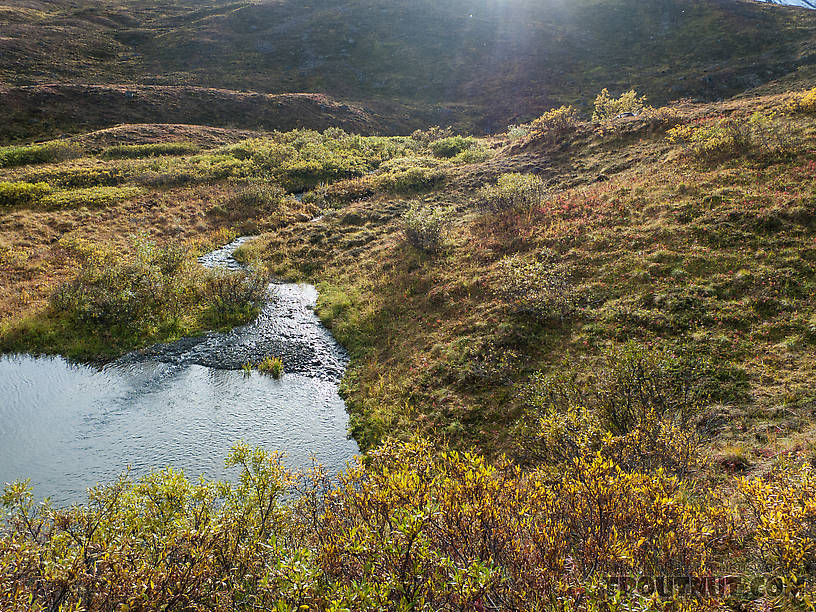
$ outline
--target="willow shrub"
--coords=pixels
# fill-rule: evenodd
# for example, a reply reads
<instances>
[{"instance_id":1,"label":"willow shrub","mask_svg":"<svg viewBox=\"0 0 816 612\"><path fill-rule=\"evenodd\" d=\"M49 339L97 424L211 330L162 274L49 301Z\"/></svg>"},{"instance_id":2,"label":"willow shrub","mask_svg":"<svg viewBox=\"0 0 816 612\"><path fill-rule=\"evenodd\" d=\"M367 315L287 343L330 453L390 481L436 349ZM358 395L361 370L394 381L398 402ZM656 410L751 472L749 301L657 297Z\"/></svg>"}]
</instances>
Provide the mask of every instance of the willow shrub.
<instances>
[{"instance_id":1,"label":"willow shrub","mask_svg":"<svg viewBox=\"0 0 816 612\"><path fill-rule=\"evenodd\" d=\"M641 113L646 107L646 96L639 96L635 90L631 90L623 93L617 98L611 96L608 89L604 88L598 95L594 103L594 110L592 120L596 123L601 123L612 120L622 114L631 114L636 115Z\"/></svg>"},{"instance_id":2,"label":"willow shrub","mask_svg":"<svg viewBox=\"0 0 816 612\"><path fill-rule=\"evenodd\" d=\"M554 143L566 137L567 135L576 130L579 124L579 118L577 110L571 106L562 106L562 107L548 111L530 123L527 129L528 133L530 139L544 139L551 143Z\"/></svg>"},{"instance_id":3,"label":"willow shrub","mask_svg":"<svg viewBox=\"0 0 816 612\"><path fill-rule=\"evenodd\" d=\"M714 531L705 508L691 502L685 484L664 473L628 473L598 455L570 462L555 480L540 472L525 472L505 461L492 464L474 453L437 452L428 441L386 443L363 463L352 464L337 483L317 469L294 475L283 468L280 456L238 445L231 451L226 465L239 469L236 484L193 482L169 468L135 481L127 477L91 491L89 503L65 510L35 503L26 485L8 485L2 498L7 528L0 539L0 608L14 610L210 609L427 610L589 609L592 599L606 597L601 578L608 573L700 575L712 566L706 549Z\"/></svg>"},{"instance_id":4,"label":"willow shrub","mask_svg":"<svg viewBox=\"0 0 816 612\"><path fill-rule=\"evenodd\" d=\"M809 114L816 113L816 88L792 94L785 103L785 111L793 113L802 113Z\"/></svg>"},{"instance_id":5,"label":"willow shrub","mask_svg":"<svg viewBox=\"0 0 816 612\"><path fill-rule=\"evenodd\" d=\"M452 212L448 209L413 202L402 216L401 222L406 241L413 247L428 253L436 253L442 248Z\"/></svg>"},{"instance_id":6,"label":"willow shrub","mask_svg":"<svg viewBox=\"0 0 816 612\"><path fill-rule=\"evenodd\" d=\"M4 147L0 148L0 168L33 164L54 163L82 155L82 149L74 143L55 141L39 144Z\"/></svg>"},{"instance_id":7,"label":"willow shrub","mask_svg":"<svg viewBox=\"0 0 816 612\"><path fill-rule=\"evenodd\" d=\"M571 272L569 266L561 261L555 252L543 250L532 257L526 257L519 255L507 256L500 260L497 266L496 290L499 297L513 308L514 312L525 315L530 315L543 320L564 318L573 313L577 306L578 298L576 289L570 281Z\"/></svg>"},{"instance_id":8,"label":"willow shrub","mask_svg":"<svg viewBox=\"0 0 816 612\"><path fill-rule=\"evenodd\" d=\"M744 154L753 150L765 153L777 153L790 150L794 142L794 134L789 122L777 113L765 114L756 111L750 118L734 117L723 117L707 118L675 127L668 132L669 141L683 146L687 154L705 161L717 161Z\"/></svg>"},{"instance_id":9,"label":"willow shrub","mask_svg":"<svg viewBox=\"0 0 816 612\"><path fill-rule=\"evenodd\" d=\"M41 201L52 192L52 188L45 182L37 182L33 183L25 182L6 182L4 181L0 183L0 207L7 207L19 205L35 204Z\"/></svg>"},{"instance_id":10,"label":"willow shrub","mask_svg":"<svg viewBox=\"0 0 816 612\"><path fill-rule=\"evenodd\" d=\"M541 177L533 174L507 173L500 176L495 185L485 185L477 191L477 206L481 209L488 212L497 213L508 211L524 211L540 205L546 193L546 187Z\"/></svg>"},{"instance_id":11,"label":"willow shrub","mask_svg":"<svg viewBox=\"0 0 816 612\"><path fill-rule=\"evenodd\" d=\"M698 364L686 362L667 349L630 342L622 346L607 349L602 361L588 374L564 367L551 374L537 373L521 386L519 395L526 413L513 428L518 455L536 463L560 464L597 453L613 461L623 469L631 471L650 471L659 469L683 477L700 466L700 438L693 423L707 400L701 388L705 369Z\"/></svg>"},{"instance_id":12,"label":"willow shrub","mask_svg":"<svg viewBox=\"0 0 816 612\"><path fill-rule=\"evenodd\" d=\"M145 236L135 237L130 253L126 254L80 241L64 241L63 245L79 262L79 271L76 277L60 286L50 298L51 314L72 322L75 326L104 333L119 332L140 335L158 327L179 325L196 327L196 320L203 318L210 327L221 327L243 322L255 315L266 295L266 283L261 277L251 274L203 270L183 247L157 246Z\"/></svg>"}]
</instances>

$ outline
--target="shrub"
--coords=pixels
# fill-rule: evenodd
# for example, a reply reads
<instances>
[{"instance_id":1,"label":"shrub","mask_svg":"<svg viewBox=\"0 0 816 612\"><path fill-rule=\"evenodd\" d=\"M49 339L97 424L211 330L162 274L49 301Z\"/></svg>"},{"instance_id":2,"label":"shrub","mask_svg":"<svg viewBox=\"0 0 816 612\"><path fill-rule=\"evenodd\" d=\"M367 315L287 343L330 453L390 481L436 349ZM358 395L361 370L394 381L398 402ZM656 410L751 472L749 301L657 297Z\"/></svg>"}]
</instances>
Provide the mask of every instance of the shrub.
<instances>
[{"instance_id":1,"label":"shrub","mask_svg":"<svg viewBox=\"0 0 816 612\"><path fill-rule=\"evenodd\" d=\"M690 420L698 413L705 399L699 390L700 370L699 365L687 363L668 351L631 342L623 346L607 350L602 364L583 376L569 367L548 375L537 373L522 387L520 394L526 408L526 415L514 428L519 453L529 459L559 464L576 458L600 453L625 469L633 471L664 469L682 477L699 464L700 439Z\"/></svg>"},{"instance_id":2,"label":"shrub","mask_svg":"<svg viewBox=\"0 0 816 612\"><path fill-rule=\"evenodd\" d=\"M527 210L541 204L542 199L546 193L546 188L543 181L539 176L532 174L508 173L500 176L495 185L488 185L479 189L477 193L477 206L483 210L495 213L514 210L518 211Z\"/></svg>"},{"instance_id":3,"label":"shrub","mask_svg":"<svg viewBox=\"0 0 816 612\"><path fill-rule=\"evenodd\" d=\"M520 124L518 125L512 124L507 127L507 137L512 141L517 141L525 139L530 133L530 128L529 124Z\"/></svg>"},{"instance_id":4,"label":"shrub","mask_svg":"<svg viewBox=\"0 0 816 612\"><path fill-rule=\"evenodd\" d=\"M55 141L41 144L0 148L0 168L26 165L58 162L75 157L79 157L82 153L81 148L71 143Z\"/></svg>"},{"instance_id":5,"label":"shrub","mask_svg":"<svg viewBox=\"0 0 816 612\"><path fill-rule=\"evenodd\" d=\"M790 461L786 461L765 478L740 479L738 483L739 497L739 518L736 528L744 539L752 542L756 550L760 551L760 570L787 577L810 574L816 565L816 477L811 465L795 465Z\"/></svg>"},{"instance_id":6,"label":"shrub","mask_svg":"<svg viewBox=\"0 0 816 612\"><path fill-rule=\"evenodd\" d=\"M63 239L60 244L78 260L80 268L76 277L57 288L50 298L51 315L74 322L81 330L118 334L122 337L139 337L163 326L173 326L174 322L186 321L185 326L196 327L200 318L214 327L244 322L256 314L266 295L266 284L259 276L240 273L204 272L195 262L189 250L181 246L156 246L146 235L133 237L131 247L124 253L79 240Z\"/></svg>"},{"instance_id":7,"label":"shrub","mask_svg":"<svg viewBox=\"0 0 816 612\"><path fill-rule=\"evenodd\" d=\"M816 113L816 87L809 90L792 94L784 104L785 111L792 113L804 113L809 114Z\"/></svg>"},{"instance_id":8,"label":"shrub","mask_svg":"<svg viewBox=\"0 0 816 612\"><path fill-rule=\"evenodd\" d=\"M430 144L431 142L452 137L454 134L452 127L441 128L440 126L434 126L425 130L417 130L412 133L411 137L413 140L426 146Z\"/></svg>"},{"instance_id":9,"label":"shrub","mask_svg":"<svg viewBox=\"0 0 816 612\"><path fill-rule=\"evenodd\" d=\"M554 143L562 139L568 134L576 129L579 123L578 112L571 106L564 106L549 111L532 122L529 126L529 130L530 138L535 139L542 138Z\"/></svg>"},{"instance_id":10,"label":"shrub","mask_svg":"<svg viewBox=\"0 0 816 612\"><path fill-rule=\"evenodd\" d=\"M0 207L5 206L11 206L37 203L50 194L52 190L48 184L43 182L32 183L24 182L0 182Z\"/></svg>"},{"instance_id":11,"label":"shrub","mask_svg":"<svg viewBox=\"0 0 816 612\"><path fill-rule=\"evenodd\" d=\"M238 185L238 190L230 199L230 206L243 209L251 209L255 211L274 211L278 209L283 201L286 197L286 193L278 184L267 182L253 181Z\"/></svg>"},{"instance_id":12,"label":"shrub","mask_svg":"<svg viewBox=\"0 0 816 612\"><path fill-rule=\"evenodd\" d=\"M188 142L168 142L164 143L157 143L133 145L117 145L106 148L100 156L107 159L124 158L140 158L164 156L171 156L190 155L200 152L200 147L194 143Z\"/></svg>"},{"instance_id":13,"label":"shrub","mask_svg":"<svg viewBox=\"0 0 816 612\"><path fill-rule=\"evenodd\" d=\"M405 237L407 241L411 246L429 253L436 253L442 246L450 215L450 210L414 202L404 214L402 218L402 224Z\"/></svg>"},{"instance_id":14,"label":"shrub","mask_svg":"<svg viewBox=\"0 0 816 612\"><path fill-rule=\"evenodd\" d=\"M434 141L429 144L429 148L436 157L443 158L452 158L465 151L474 147L477 143L476 139L471 137L455 136L450 137Z\"/></svg>"},{"instance_id":15,"label":"shrub","mask_svg":"<svg viewBox=\"0 0 816 612\"><path fill-rule=\"evenodd\" d=\"M25 179L35 182L42 181L61 188L78 188L104 186L116 186L129 178L129 172L123 168L113 167L93 167L71 168L54 167L47 169L41 170L27 174Z\"/></svg>"},{"instance_id":16,"label":"shrub","mask_svg":"<svg viewBox=\"0 0 816 612\"><path fill-rule=\"evenodd\" d=\"M745 153L754 148L767 152L778 152L790 148L792 144L792 136L791 129L787 122L775 115L767 115L757 112L748 119L738 118L707 118L673 128L667 133L670 142L682 145L689 154L706 161L716 161Z\"/></svg>"},{"instance_id":17,"label":"shrub","mask_svg":"<svg viewBox=\"0 0 816 612\"><path fill-rule=\"evenodd\" d=\"M142 191L137 187L93 187L66 191L54 192L41 200L42 204L48 206L56 208L75 208L84 206L101 208L138 196Z\"/></svg>"},{"instance_id":18,"label":"shrub","mask_svg":"<svg viewBox=\"0 0 816 612\"><path fill-rule=\"evenodd\" d=\"M261 275L254 273L212 271L207 276L202 291L204 297L206 301L210 324L217 327L231 326L238 322L246 320L255 314L267 297L267 282Z\"/></svg>"},{"instance_id":19,"label":"shrub","mask_svg":"<svg viewBox=\"0 0 816 612\"><path fill-rule=\"evenodd\" d=\"M384 162L416 151L421 147L413 139L401 137L365 137L347 134L340 129L330 129L322 133L309 130L296 130L291 132L279 133L268 139L250 139L221 150L233 157L251 162L251 172L256 175L272 177L291 192L302 192L320 184L363 176L376 170Z\"/></svg>"},{"instance_id":20,"label":"shrub","mask_svg":"<svg viewBox=\"0 0 816 612\"><path fill-rule=\"evenodd\" d=\"M502 258L497 267L498 283L498 294L503 300L511 305L517 313L531 315L545 320L553 318L563 318L570 315L575 308L577 300L574 287L569 281L570 271L568 267L558 261L557 254L546 249L533 258L525 258L519 254Z\"/></svg>"},{"instance_id":21,"label":"shrub","mask_svg":"<svg viewBox=\"0 0 816 612\"><path fill-rule=\"evenodd\" d=\"M277 380L283 374L283 362L280 358L268 356L257 364L256 368L259 372L270 375Z\"/></svg>"},{"instance_id":22,"label":"shrub","mask_svg":"<svg viewBox=\"0 0 816 612\"><path fill-rule=\"evenodd\" d=\"M239 445L230 450L226 465L239 471L232 483L192 480L169 468L135 481L128 476L90 491L88 504L62 509L35 503L27 484L8 485L1 496L7 527L0 538L0 608L12 610L224 609L293 610L561 610L606 609L606 602L618 609L647 609L641 598L609 594L606 575L710 575L714 569L708 554L714 535L705 504L694 499L687 485L663 473L628 473L600 456L577 459L557 473L523 472L507 462L490 463L477 453L438 452L430 442L390 442L348 468L338 481L317 468L300 475L285 470L281 455Z\"/></svg>"},{"instance_id":23,"label":"shrub","mask_svg":"<svg viewBox=\"0 0 816 612\"><path fill-rule=\"evenodd\" d=\"M373 177L375 187L379 190L395 193L406 194L415 193L430 190L444 180L447 176L446 167L447 162L443 162L427 157L405 157L384 163L380 168L380 172Z\"/></svg>"},{"instance_id":24,"label":"shrub","mask_svg":"<svg viewBox=\"0 0 816 612\"><path fill-rule=\"evenodd\" d=\"M465 150L453 157L451 161L456 164L466 164L479 163L485 161L493 156L493 152L489 149L480 145L477 145Z\"/></svg>"},{"instance_id":25,"label":"shrub","mask_svg":"<svg viewBox=\"0 0 816 612\"><path fill-rule=\"evenodd\" d=\"M620 115L630 113L634 115L640 114L643 110L646 104L646 98L638 96L637 92L633 90L624 93L618 98L611 97L609 91L605 88L598 95L594 103L594 110L592 120L596 123L603 123L615 119Z\"/></svg>"}]
</instances>

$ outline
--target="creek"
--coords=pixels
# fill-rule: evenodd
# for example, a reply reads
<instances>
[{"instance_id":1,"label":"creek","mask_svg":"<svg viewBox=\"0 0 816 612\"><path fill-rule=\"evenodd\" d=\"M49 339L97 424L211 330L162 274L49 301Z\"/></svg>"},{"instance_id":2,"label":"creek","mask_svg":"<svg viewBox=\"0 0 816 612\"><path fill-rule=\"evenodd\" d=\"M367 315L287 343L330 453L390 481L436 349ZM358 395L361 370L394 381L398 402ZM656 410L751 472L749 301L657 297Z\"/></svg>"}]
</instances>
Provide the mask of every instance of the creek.
<instances>
[{"instance_id":1,"label":"creek","mask_svg":"<svg viewBox=\"0 0 816 612\"><path fill-rule=\"evenodd\" d=\"M331 471L340 470L360 449L347 435L348 416L337 388L347 363L347 354L313 313L317 292L311 285L271 283L268 300L255 321L226 333L214 332L128 354L103 366L73 364L60 357L0 356L0 483L30 478L36 498L48 496L59 505L85 501L87 488L101 482L110 482L127 469L134 478L167 466L182 470L190 477L230 478L223 465L230 446L239 441L286 453L285 463L292 468L310 467L313 458ZM247 377L240 366L248 361L257 362L269 354L283 358L285 372L279 380L254 372ZM248 238L242 238L199 259L202 265L214 268L240 269L232 254Z\"/></svg>"}]
</instances>

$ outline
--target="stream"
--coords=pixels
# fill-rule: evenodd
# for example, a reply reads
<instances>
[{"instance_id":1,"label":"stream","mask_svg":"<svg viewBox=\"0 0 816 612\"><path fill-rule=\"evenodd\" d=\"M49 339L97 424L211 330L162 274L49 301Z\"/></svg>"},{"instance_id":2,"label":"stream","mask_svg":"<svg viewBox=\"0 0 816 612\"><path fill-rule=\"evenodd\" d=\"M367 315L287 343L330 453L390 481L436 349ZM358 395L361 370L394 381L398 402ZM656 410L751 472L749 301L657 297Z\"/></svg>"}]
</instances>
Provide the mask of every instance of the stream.
<instances>
[{"instance_id":1,"label":"stream","mask_svg":"<svg viewBox=\"0 0 816 612\"><path fill-rule=\"evenodd\" d=\"M86 489L100 482L110 482L127 469L136 477L166 466L184 470L189 477L231 478L223 465L230 446L239 441L287 453L285 462L290 468L309 467L313 457L331 471L339 471L360 449L347 435L348 416L337 388L347 363L347 354L313 313L317 292L311 285L273 283L269 285L270 298L255 321L226 333L211 333L131 353L102 367L72 364L60 357L0 356L0 483L30 478L36 498L50 496L58 506L86 500ZM286 373L278 380L254 372L249 377L240 370L242 364L269 355L282 357ZM248 238L242 238L199 259L202 265L214 268L241 269L231 254Z\"/></svg>"}]
</instances>

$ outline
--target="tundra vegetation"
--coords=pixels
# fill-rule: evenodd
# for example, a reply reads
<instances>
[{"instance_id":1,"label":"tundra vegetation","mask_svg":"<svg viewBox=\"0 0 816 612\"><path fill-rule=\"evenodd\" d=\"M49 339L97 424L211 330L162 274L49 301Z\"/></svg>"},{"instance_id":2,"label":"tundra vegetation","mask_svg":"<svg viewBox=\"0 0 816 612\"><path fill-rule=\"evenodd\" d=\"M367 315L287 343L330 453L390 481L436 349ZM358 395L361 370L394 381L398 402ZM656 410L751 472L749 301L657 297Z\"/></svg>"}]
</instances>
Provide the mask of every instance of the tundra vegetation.
<instances>
[{"instance_id":1,"label":"tundra vegetation","mask_svg":"<svg viewBox=\"0 0 816 612\"><path fill-rule=\"evenodd\" d=\"M246 320L258 305L265 276L318 283L318 313L352 358L341 387L364 457L336 478L318 469L290 474L277 454L238 445L226 460L238 472L234 483L194 482L169 469L135 481L127 476L91 491L88 503L65 510L35 501L25 484L9 484L3 496L6 526L0 541L0 607L9 609L558 610L772 609L811 605L816 549L816 493L813 413L816 327L816 163L811 152L816 123L810 90L702 104L685 101L654 109L637 93L598 96L594 117L564 106L497 136L481 139L434 128L405 137L362 137L337 130L244 134L229 143L151 156L112 156L86 149L79 157L7 167L0 172L10 203L2 207L3 349L95 354L103 344L117 349ZM783 592L714 594L704 597L609 591L605 576L720 576L736 574L778 576ZM237 253L258 276L208 274L195 266L192 254L248 231L262 234ZM85 197L97 188L125 190L103 204Z\"/></svg>"}]
</instances>

